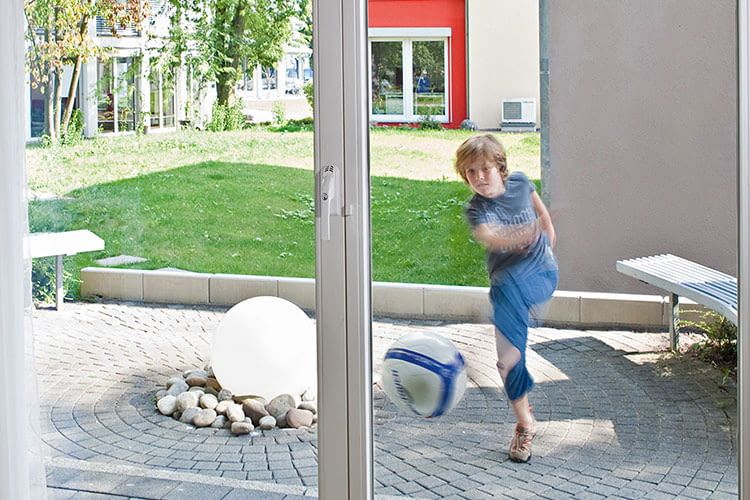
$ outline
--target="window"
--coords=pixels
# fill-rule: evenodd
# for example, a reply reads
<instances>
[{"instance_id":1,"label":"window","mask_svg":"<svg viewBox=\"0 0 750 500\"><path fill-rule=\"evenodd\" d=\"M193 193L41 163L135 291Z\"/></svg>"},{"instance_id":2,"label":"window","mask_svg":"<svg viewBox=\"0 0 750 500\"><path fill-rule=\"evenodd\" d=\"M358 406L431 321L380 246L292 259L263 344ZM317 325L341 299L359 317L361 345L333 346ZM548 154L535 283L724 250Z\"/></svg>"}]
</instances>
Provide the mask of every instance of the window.
<instances>
[{"instance_id":1,"label":"window","mask_svg":"<svg viewBox=\"0 0 750 500\"><path fill-rule=\"evenodd\" d=\"M388 122L415 122L427 116L437 121L448 121L447 66L447 38L401 38L396 39L370 39L371 107L370 112L372 121ZM388 33L389 29L379 29L377 33Z\"/></svg>"},{"instance_id":2,"label":"window","mask_svg":"<svg viewBox=\"0 0 750 500\"><path fill-rule=\"evenodd\" d=\"M150 128L171 127L175 127L175 107L174 84L174 75L170 72L166 72L154 67L149 74L150 94L150 104L149 108L150 116Z\"/></svg>"},{"instance_id":3,"label":"window","mask_svg":"<svg viewBox=\"0 0 750 500\"><path fill-rule=\"evenodd\" d=\"M132 57L118 57L110 60L99 60L97 67L98 95L97 104L98 126L103 132L135 131L136 109L136 93L135 76L137 65Z\"/></svg>"}]
</instances>

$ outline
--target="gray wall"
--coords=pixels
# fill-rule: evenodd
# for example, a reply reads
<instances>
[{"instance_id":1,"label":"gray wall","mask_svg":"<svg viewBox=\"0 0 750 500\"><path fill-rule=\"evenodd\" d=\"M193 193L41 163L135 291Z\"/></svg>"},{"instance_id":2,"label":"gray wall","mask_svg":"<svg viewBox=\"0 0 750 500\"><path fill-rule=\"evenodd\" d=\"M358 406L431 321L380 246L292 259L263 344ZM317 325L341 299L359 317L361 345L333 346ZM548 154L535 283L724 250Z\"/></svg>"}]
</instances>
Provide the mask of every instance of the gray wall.
<instances>
[{"instance_id":1,"label":"gray wall","mask_svg":"<svg viewBox=\"0 0 750 500\"><path fill-rule=\"evenodd\" d=\"M653 293L659 292L613 270L617 259L671 252L736 276L737 218L737 125L736 8L734 0L550 0L549 4L550 118L550 171L544 183L549 183L551 212L558 234L557 252L561 268L560 290Z\"/></svg>"}]
</instances>

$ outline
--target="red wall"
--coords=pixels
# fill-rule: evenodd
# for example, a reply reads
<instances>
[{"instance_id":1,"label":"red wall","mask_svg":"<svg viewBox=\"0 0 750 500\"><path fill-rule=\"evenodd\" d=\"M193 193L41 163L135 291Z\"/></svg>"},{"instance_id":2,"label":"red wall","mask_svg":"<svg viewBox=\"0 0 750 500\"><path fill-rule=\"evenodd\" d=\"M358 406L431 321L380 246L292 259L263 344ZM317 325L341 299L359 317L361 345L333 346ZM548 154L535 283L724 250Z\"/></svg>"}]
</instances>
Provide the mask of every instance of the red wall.
<instances>
[{"instance_id":1,"label":"red wall","mask_svg":"<svg viewBox=\"0 0 750 500\"><path fill-rule=\"evenodd\" d=\"M456 129L467 114L466 84L465 0L368 0L368 27L451 27L451 36L448 42L448 69L450 122L445 126Z\"/></svg>"}]
</instances>

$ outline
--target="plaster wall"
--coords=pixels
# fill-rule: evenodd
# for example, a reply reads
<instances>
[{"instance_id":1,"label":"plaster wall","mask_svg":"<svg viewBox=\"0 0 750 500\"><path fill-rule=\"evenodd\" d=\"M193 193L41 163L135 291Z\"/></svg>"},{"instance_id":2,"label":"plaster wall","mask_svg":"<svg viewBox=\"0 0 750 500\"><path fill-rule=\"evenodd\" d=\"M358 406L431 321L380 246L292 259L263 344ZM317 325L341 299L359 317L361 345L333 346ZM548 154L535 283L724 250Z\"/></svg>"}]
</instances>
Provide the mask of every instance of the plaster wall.
<instances>
[{"instance_id":1,"label":"plaster wall","mask_svg":"<svg viewBox=\"0 0 750 500\"><path fill-rule=\"evenodd\" d=\"M574 2L554 0L549 2L550 120L550 171L546 180L551 194L550 209L558 234L557 252L561 270L560 290L659 293L655 289L615 272L615 260L659 253L672 253L737 276L737 69L736 9L735 0L627 0L578 0Z\"/></svg>"},{"instance_id":2,"label":"plaster wall","mask_svg":"<svg viewBox=\"0 0 750 500\"><path fill-rule=\"evenodd\" d=\"M539 0L467 0L468 44L468 79L469 117L482 129L499 128L501 119L501 104L503 99L533 97L537 104L537 127L540 123L539 80Z\"/></svg>"}]
</instances>

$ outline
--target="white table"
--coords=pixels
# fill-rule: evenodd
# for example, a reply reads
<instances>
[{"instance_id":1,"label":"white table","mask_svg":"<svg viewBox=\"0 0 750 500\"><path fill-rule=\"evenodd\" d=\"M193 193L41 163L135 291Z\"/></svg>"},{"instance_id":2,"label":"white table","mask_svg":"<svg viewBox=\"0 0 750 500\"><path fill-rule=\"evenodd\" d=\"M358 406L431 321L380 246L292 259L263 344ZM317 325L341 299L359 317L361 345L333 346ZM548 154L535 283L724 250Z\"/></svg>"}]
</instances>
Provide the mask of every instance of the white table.
<instances>
[{"instance_id":1,"label":"white table","mask_svg":"<svg viewBox=\"0 0 750 500\"><path fill-rule=\"evenodd\" d=\"M76 230L74 231L43 233L31 233L28 238L29 253L32 258L49 257L53 256L56 258L55 273L56 290L55 297L55 307L58 311L61 308L64 296L63 285L63 257L84 252L104 250L105 245L104 240L89 230Z\"/></svg>"}]
</instances>

